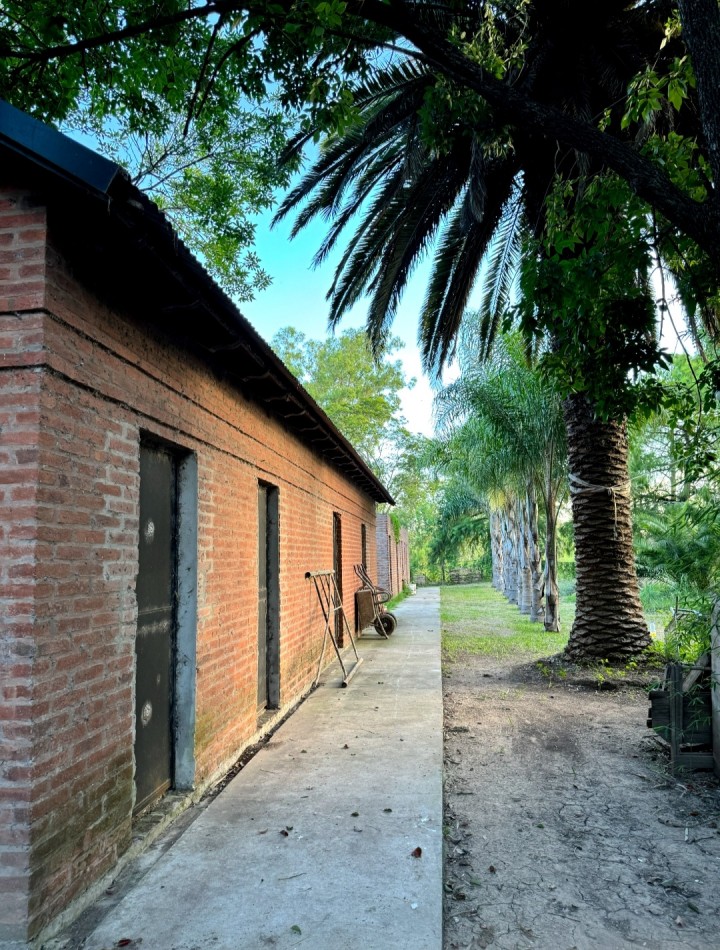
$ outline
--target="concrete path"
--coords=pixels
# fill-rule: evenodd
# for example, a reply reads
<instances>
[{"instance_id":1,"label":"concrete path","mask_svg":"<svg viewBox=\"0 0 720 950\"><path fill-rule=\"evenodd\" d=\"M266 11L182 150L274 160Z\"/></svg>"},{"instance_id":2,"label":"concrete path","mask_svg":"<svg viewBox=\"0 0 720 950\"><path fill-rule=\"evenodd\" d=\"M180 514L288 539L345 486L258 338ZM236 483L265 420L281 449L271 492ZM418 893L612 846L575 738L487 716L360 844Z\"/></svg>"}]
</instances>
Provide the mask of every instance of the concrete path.
<instances>
[{"instance_id":1,"label":"concrete path","mask_svg":"<svg viewBox=\"0 0 720 950\"><path fill-rule=\"evenodd\" d=\"M398 607L398 629L388 641L369 637L358 642L364 662L347 689L338 688L337 663L325 673L324 683L278 731L275 736L169 847L157 845L140 860L135 883L80 945L87 950L109 950L119 945L154 950L260 950L267 947L327 950L439 950L442 943L442 705L440 655L439 592L425 588Z\"/></svg>"}]
</instances>

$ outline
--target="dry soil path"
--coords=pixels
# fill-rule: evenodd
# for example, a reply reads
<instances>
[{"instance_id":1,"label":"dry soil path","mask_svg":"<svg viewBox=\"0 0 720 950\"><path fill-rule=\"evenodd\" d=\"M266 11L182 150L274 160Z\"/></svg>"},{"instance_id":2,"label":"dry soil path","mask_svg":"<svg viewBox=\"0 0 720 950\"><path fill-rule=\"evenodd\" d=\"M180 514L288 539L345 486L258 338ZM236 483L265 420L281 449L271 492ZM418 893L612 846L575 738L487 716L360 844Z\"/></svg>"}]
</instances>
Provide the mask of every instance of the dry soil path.
<instances>
[{"instance_id":1,"label":"dry soil path","mask_svg":"<svg viewBox=\"0 0 720 950\"><path fill-rule=\"evenodd\" d=\"M499 663L480 656L463 656L445 666L445 948L534 948L611 950L635 946L666 950L720 948L720 794L715 779L695 775L679 782L668 777L665 760L646 725L648 701L644 691L633 687L603 692L572 682L548 683L531 663L514 660Z\"/></svg>"}]
</instances>

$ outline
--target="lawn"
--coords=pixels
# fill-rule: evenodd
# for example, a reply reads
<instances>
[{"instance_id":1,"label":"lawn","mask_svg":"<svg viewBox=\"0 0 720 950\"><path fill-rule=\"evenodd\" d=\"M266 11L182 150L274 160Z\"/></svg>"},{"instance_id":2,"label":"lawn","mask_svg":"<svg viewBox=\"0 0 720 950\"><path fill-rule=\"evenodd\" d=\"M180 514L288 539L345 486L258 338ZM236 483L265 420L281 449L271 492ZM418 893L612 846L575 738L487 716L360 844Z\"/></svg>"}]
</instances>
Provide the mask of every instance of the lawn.
<instances>
[{"instance_id":1,"label":"lawn","mask_svg":"<svg viewBox=\"0 0 720 950\"><path fill-rule=\"evenodd\" d=\"M455 659L459 653L466 652L500 658L510 655L546 656L561 652L566 645L575 614L574 581L560 581L560 605L561 633L546 633L542 623L532 623L487 582L471 585L441 586L441 612L443 647L449 659ZM642 585L641 596L646 618L652 631L662 642L663 628L671 615L674 592L655 582L646 582Z\"/></svg>"},{"instance_id":2,"label":"lawn","mask_svg":"<svg viewBox=\"0 0 720 950\"><path fill-rule=\"evenodd\" d=\"M532 623L487 582L473 585L445 586L441 587L441 616L443 647L449 658L454 659L458 653L467 652L500 658L512 655L545 656L557 653L565 647L574 615L574 603L564 603L561 598L561 622L563 629L561 633L547 633L541 623Z\"/></svg>"}]
</instances>

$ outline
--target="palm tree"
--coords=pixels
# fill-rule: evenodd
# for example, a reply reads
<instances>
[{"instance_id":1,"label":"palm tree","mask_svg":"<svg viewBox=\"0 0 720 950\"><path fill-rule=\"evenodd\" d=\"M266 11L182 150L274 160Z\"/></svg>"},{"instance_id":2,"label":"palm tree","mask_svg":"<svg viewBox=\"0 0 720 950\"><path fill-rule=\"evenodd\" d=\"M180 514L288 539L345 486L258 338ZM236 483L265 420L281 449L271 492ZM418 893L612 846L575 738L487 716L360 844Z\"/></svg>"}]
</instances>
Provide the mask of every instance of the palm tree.
<instances>
[{"instance_id":1,"label":"palm tree","mask_svg":"<svg viewBox=\"0 0 720 950\"><path fill-rule=\"evenodd\" d=\"M441 424L451 425L470 414L483 420L490 433L490 454L496 456L501 445L505 472L494 471L496 488L498 480L505 489L512 478L523 487L521 517L528 530L524 532L528 553L525 569L532 577L523 586L530 591L531 601L526 610L534 620L538 613L541 591L545 596L545 626L547 630L559 631L559 607L557 577L557 523L558 509L567 490L567 458L561 397L554 386L528 365L522 342L518 335L499 337L491 355L482 363L477 360L476 341L472 320L464 324L460 348L461 377L438 394L438 414ZM540 558L537 552L537 496L541 499L546 526L544 579L540 577ZM475 477L482 474L475 468Z\"/></svg>"},{"instance_id":2,"label":"palm tree","mask_svg":"<svg viewBox=\"0 0 720 950\"><path fill-rule=\"evenodd\" d=\"M456 558L464 553L480 553L484 548L484 541L487 534L487 508L484 497L463 477L454 472L444 483L441 490L434 532L430 543L429 558L432 563L440 566L442 582L446 580L445 568L449 560Z\"/></svg>"},{"instance_id":3,"label":"palm tree","mask_svg":"<svg viewBox=\"0 0 720 950\"><path fill-rule=\"evenodd\" d=\"M457 106L458 91L418 62L400 62L379 70L356 94L360 118L343 134L327 140L317 161L279 207L278 218L300 208L293 234L319 214L331 222L315 263L324 260L351 221L358 221L342 255L328 295L333 326L363 295L369 295L367 328L374 346L379 350L388 333L399 300L415 265L434 246L433 267L420 320L420 337L425 367L436 373L453 353L463 315L484 259L488 259L496 277L495 292L479 329L486 354L496 333L510 284L511 264L520 251L522 234L542 235L545 222L545 198L553 189L558 171L587 178L593 170L582 154L557 154L555 145L516 131L511 137L484 103L466 95ZM632 554L624 418L602 420L587 397L569 398L566 413L578 560L582 567L578 585L576 623L569 642L572 655L579 657L613 657L637 653L650 642L640 606ZM597 115L621 98L647 47L646 41L634 50L625 33L612 37L612 10L605 16L596 8L597 28L581 50L571 36L563 36L568 61L563 63L564 75L577 69L578 87L563 83L562 96L575 95L578 111ZM561 93L554 85L552 64L560 54L556 46L534 49L537 84L548 98ZM578 316L570 307L550 302L544 313L546 330L555 321L560 337ZM596 340L595 364L610 365L614 358L611 340ZM614 283L620 301L607 300L606 324L622 320L623 290ZM309 137L309 132L294 143L293 156ZM596 538L603 540L602 558L598 559ZM502 27L512 33L511 16Z\"/></svg>"}]
</instances>

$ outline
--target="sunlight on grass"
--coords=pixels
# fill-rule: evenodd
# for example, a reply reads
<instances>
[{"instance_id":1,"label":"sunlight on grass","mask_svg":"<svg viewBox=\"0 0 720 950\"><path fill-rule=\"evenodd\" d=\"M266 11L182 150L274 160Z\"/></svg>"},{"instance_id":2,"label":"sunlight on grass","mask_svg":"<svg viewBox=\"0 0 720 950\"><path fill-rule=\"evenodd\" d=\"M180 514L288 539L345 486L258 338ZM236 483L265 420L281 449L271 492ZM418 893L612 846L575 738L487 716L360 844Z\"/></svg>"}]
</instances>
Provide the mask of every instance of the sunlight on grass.
<instances>
[{"instance_id":1,"label":"sunlight on grass","mask_svg":"<svg viewBox=\"0 0 720 950\"><path fill-rule=\"evenodd\" d=\"M441 587L442 644L448 659L456 659L459 654L469 653L502 658L510 655L545 656L557 653L565 647L574 614L574 604L561 605L562 633L547 633L541 623L533 623L487 583L471 585Z\"/></svg>"}]
</instances>

